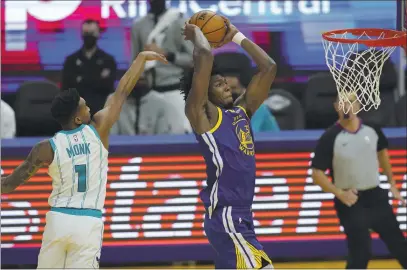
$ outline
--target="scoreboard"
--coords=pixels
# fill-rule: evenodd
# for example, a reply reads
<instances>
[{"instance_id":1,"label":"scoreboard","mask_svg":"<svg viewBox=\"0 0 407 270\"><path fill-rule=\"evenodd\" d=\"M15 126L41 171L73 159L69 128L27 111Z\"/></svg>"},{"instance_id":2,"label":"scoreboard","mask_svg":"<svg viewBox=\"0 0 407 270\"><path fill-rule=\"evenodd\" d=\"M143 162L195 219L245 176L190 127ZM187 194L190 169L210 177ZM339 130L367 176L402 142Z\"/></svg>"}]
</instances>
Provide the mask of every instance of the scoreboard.
<instances>
[{"instance_id":1,"label":"scoreboard","mask_svg":"<svg viewBox=\"0 0 407 270\"><path fill-rule=\"evenodd\" d=\"M103 217L105 225L103 246L110 247L139 246L149 246L170 245L174 247L185 245L190 246L208 244L203 228L204 208L199 199L199 192L206 184L205 166L201 156L189 153L128 155L111 151L109 162L107 193ZM260 151L256 156L257 167L255 195L253 209L255 230L261 242L310 241L345 239L333 207L333 195L325 193L317 186L312 183L310 165L312 151L288 151ZM39 248L45 223L45 215L50 208L47 201L52 187L46 168L42 168L31 180L12 193L1 195L1 243L2 251L6 250L10 251L22 248ZM406 197L407 150L399 147L389 150L395 180L402 191L402 196ZM2 175L9 175L14 168L20 164L25 156L15 157L3 156L1 163ZM399 221L401 229L405 231L407 227L406 218L406 209L390 200ZM385 175L380 177L383 188L388 189Z\"/></svg>"}]
</instances>

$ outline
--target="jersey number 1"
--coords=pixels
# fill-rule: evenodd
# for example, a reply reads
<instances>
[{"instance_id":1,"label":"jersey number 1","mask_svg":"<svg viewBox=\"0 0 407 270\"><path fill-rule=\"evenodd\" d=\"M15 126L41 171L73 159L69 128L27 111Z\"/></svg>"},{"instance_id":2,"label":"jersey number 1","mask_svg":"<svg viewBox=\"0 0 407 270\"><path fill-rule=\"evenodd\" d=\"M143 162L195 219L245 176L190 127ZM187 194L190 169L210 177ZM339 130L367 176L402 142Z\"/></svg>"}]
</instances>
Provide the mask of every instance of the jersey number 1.
<instances>
[{"instance_id":1,"label":"jersey number 1","mask_svg":"<svg viewBox=\"0 0 407 270\"><path fill-rule=\"evenodd\" d=\"M87 178L87 174L86 165L75 165L75 171L78 175L78 192L85 192L86 190Z\"/></svg>"}]
</instances>

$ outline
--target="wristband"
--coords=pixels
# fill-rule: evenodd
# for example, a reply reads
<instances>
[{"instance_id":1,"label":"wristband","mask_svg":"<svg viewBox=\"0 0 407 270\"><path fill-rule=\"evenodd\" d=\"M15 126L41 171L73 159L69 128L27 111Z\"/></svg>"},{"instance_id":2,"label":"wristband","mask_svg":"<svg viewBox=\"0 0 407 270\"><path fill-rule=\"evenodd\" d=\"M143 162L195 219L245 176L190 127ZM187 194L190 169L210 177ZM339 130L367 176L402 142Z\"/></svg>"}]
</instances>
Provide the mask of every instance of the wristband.
<instances>
[{"instance_id":1,"label":"wristband","mask_svg":"<svg viewBox=\"0 0 407 270\"><path fill-rule=\"evenodd\" d=\"M232 41L240 46L242 41L247 38L240 32L239 32L235 34L232 40Z\"/></svg>"}]
</instances>

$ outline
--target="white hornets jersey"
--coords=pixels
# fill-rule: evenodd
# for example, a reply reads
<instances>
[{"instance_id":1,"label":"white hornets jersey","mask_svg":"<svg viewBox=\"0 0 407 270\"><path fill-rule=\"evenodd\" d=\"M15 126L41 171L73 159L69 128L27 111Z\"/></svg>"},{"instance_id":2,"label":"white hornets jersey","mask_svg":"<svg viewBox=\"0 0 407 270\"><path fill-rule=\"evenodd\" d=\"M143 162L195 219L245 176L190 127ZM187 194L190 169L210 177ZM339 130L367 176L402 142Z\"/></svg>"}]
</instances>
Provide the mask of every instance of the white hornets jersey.
<instances>
[{"instance_id":1,"label":"white hornets jersey","mask_svg":"<svg viewBox=\"0 0 407 270\"><path fill-rule=\"evenodd\" d=\"M66 131L61 131L57 133L50 140L54 153L54 158L49 167L48 174L53 178L52 187L53 189L48 201L50 207L74 208L95 209L102 210L105 201L108 165L108 152L103 145L95 128L90 125L82 125L74 130Z\"/></svg>"}]
</instances>

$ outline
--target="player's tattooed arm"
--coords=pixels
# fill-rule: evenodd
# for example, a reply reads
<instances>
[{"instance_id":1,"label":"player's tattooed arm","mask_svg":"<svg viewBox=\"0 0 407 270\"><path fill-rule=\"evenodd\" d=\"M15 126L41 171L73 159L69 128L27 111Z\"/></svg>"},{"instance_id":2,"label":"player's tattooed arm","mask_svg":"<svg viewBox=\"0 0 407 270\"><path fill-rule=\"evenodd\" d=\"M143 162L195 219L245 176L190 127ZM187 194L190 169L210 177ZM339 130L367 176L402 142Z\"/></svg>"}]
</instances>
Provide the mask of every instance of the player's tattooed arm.
<instances>
[{"instance_id":1,"label":"player's tattooed arm","mask_svg":"<svg viewBox=\"0 0 407 270\"><path fill-rule=\"evenodd\" d=\"M1 194L8 193L12 192L19 186L27 181L44 165L48 165L52 162L54 154L51 146L49 140L45 140L36 144L32 149L30 153L22 164L21 164L9 175L1 178Z\"/></svg>"},{"instance_id":2,"label":"player's tattooed arm","mask_svg":"<svg viewBox=\"0 0 407 270\"><path fill-rule=\"evenodd\" d=\"M208 101L208 91L214 58L211 51L211 47L208 41L200 29L196 26L192 24L186 24L183 33L185 40L190 40L194 46L193 56L194 66L194 71L191 88L186 100L185 109L185 113L190 122L192 127L196 133L201 134L208 131L216 124L218 111L214 105Z\"/></svg>"}]
</instances>

